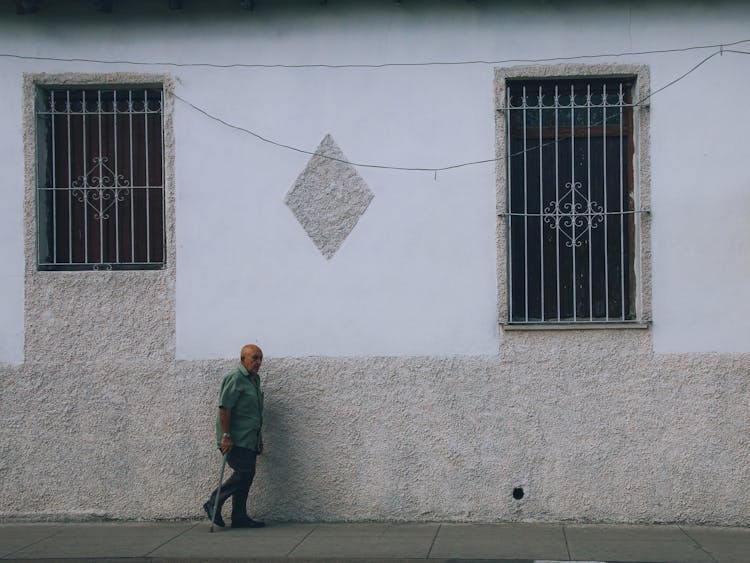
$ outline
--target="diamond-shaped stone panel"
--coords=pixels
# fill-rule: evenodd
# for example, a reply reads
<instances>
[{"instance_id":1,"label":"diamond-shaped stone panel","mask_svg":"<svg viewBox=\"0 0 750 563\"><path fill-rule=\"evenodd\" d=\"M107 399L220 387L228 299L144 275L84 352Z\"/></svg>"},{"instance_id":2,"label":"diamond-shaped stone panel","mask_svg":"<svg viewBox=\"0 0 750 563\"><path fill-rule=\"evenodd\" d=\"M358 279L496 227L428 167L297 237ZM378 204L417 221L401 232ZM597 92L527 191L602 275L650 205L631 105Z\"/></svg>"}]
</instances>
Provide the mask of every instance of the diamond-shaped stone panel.
<instances>
[{"instance_id":1,"label":"diamond-shaped stone panel","mask_svg":"<svg viewBox=\"0 0 750 563\"><path fill-rule=\"evenodd\" d=\"M351 232L375 196L353 166L346 163L346 157L330 135L326 135L316 150L316 155L312 157L285 197L285 202L321 253L328 259L334 255Z\"/></svg>"}]
</instances>

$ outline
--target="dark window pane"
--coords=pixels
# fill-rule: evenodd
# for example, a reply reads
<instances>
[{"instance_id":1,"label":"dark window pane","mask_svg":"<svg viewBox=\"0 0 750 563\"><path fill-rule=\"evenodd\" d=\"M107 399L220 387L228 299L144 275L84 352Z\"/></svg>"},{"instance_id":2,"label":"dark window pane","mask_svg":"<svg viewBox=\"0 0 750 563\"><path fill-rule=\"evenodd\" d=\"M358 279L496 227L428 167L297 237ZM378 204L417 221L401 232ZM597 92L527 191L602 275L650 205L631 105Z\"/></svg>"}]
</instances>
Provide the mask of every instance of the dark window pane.
<instances>
[{"instance_id":1,"label":"dark window pane","mask_svg":"<svg viewBox=\"0 0 750 563\"><path fill-rule=\"evenodd\" d=\"M37 97L39 264L41 268L90 267L158 267L164 262L164 211L162 117L162 92L157 89L104 89L40 89Z\"/></svg>"},{"instance_id":2,"label":"dark window pane","mask_svg":"<svg viewBox=\"0 0 750 563\"><path fill-rule=\"evenodd\" d=\"M634 236L632 200L632 133L631 82L620 80L569 80L565 81L509 81L508 211L510 215L509 236L510 312L511 322L626 320L634 319L633 286Z\"/></svg>"}]
</instances>

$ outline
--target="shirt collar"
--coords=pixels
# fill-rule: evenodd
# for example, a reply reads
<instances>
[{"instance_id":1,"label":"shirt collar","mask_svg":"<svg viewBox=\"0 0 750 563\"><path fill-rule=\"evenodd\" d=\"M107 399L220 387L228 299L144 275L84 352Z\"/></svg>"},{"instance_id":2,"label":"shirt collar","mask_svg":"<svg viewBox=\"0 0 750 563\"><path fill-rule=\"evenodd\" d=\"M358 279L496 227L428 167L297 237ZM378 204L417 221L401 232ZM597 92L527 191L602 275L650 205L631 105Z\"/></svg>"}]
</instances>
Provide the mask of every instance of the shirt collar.
<instances>
[{"instance_id":1,"label":"shirt collar","mask_svg":"<svg viewBox=\"0 0 750 563\"><path fill-rule=\"evenodd\" d=\"M259 378L258 374L252 374L246 369L244 365L240 362L239 364L239 368L241 372L244 376L249 378L251 379L255 378Z\"/></svg>"}]
</instances>

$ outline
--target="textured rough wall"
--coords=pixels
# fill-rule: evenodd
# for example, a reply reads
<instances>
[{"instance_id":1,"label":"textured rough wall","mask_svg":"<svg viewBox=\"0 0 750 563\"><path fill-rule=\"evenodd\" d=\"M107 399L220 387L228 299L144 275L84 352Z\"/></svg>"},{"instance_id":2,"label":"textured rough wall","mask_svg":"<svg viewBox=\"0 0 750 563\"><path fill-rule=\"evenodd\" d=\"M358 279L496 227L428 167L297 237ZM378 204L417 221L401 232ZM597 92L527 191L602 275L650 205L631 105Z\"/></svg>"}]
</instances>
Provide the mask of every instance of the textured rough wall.
<instances>
[{"instance_id":1,"label":"textured rough wall","mask_svg":"<svg viewBox=\"0 0 750 563\"><path fill-rule=\"evenodd\" d=\"M371 191L354 166L348 163L346 157L330 135L326 135L321 142L305 168L285 197L285 202L322 254L328 259L333 256L350 233L374 197Z\"/></svg>"},{"instance_id":2,"label":"textured rough wall","mask_svg":"<svg viewBox=\"0 0 750 563\"><path fill-rule=\"evenodd\" d=\"M642 522L660 521L748 525L750 499L746 486L750 474L749 355L654 355L650 331L576 331L504 332L497 356L384 358L273 358L270 352L263 373L267 396L267 454L262 458L251 502L255 515L281 520L564 520ZM218 477L219 457L212 442L215 399L221 374L235 362L179 362L174 360L174 257L173 186L168 183L168 268L157 272L50 273L34 271L32 160L27 160L26 253L26 364L18 367L1 366L0 517L45 517L178 518L199 516L202 502ZM512 499L513 487L524 487L524 499Z\"/></svg>"},{"instance_id":3,"label":"textured rough wall","mask_svg":"<svg viewBox=\"0 0 750 563\"><path fill-rule=\"evenodd\" d=\"M250 503L253 514L273 520L385 520L695 522L734 525L749 525L750 499L745 485L750 477L750 411L749 356L653 356L648 331L617 332L614 336L592 331L550 333L515 333L506 336L501 356L448 358L267 359L262 372L267 397L266 436L268 451L261 459ZM0 515L7 517L49 517L172 518L195 517L217 477L220 459L212 442L215 399L221 375L235 362L167 362L59 363L47 358L18 368L0 368L4 395L0 412L4 434L0 454ZM520 486L526 491L522 501L512 499L512 488Z\"/></svg>"}]
</instances>

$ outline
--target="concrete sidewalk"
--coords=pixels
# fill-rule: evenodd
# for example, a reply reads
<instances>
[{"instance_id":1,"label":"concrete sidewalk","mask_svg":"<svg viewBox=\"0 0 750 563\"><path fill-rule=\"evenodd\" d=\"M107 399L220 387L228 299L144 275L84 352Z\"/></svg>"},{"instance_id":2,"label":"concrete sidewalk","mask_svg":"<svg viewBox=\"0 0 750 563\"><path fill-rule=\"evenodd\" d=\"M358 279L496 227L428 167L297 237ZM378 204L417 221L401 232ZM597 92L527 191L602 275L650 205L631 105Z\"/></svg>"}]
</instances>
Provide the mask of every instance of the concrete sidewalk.
<instances>
[{"instance_id":1,"label":"concrete sidewalk","mask_svg":"<svg viewBox=\"0 0 750 563\"><path fill-rule=\"evenodd\" d=\"M750 528L727 528L684 526L648 526L552 524L362 523L322 524L308 523L271 523L264 529L217 529L210 534L208 521L116 523L0 523L0 561L56 560L197 561L331 561L388 562L417 560L444 561L512 561L516 562L553 561L724 563L750 563Z\"/></svg>"}]
</instances>

